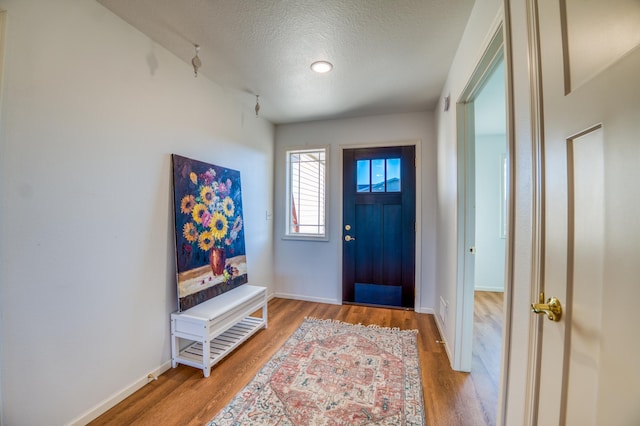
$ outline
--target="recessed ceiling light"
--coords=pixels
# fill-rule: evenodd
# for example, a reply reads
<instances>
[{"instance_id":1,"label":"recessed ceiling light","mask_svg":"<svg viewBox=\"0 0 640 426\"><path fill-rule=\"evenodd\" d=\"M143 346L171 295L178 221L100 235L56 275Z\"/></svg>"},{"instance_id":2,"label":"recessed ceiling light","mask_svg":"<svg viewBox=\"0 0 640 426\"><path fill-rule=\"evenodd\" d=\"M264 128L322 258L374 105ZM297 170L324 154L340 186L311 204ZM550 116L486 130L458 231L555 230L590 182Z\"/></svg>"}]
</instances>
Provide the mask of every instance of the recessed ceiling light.
<instances>
[{"instance_id":1,"label":"recessed ceiling light","mask_svg":"<svg viewBox=\"0 0 640 426\"><path fill-rule=\"evenodd\" d=\"M319 73L326 73L332 70L333 66L330 62L324 61L317 61L311 64L311 69L316 72Z\"/></svg>"}]
</instances>

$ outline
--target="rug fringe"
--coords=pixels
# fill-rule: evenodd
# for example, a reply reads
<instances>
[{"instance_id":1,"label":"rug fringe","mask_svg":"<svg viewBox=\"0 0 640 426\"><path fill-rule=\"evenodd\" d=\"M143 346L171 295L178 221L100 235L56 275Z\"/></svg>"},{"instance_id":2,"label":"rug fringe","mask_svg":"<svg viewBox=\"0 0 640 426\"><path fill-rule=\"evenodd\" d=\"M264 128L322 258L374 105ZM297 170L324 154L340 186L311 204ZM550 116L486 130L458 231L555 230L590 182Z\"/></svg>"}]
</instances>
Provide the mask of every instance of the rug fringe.
<instances>
[{"instance_id":1,"label":"rug fringe","mask_svg":"<svg viewBox=\"0 0 640 426\"><path fill-rule=\"evenodd\" d=\"M376 324L364 325L362 323L354 324L334 319L321 319L313 317L305 316L304 319L307 322L326 323L341 324L365 328L377 329L391 331L401 333L407 333L418 334L418 329L411 329L403 330L398 327L388 327L380 326Z\"/></svg>"}]
</instances>

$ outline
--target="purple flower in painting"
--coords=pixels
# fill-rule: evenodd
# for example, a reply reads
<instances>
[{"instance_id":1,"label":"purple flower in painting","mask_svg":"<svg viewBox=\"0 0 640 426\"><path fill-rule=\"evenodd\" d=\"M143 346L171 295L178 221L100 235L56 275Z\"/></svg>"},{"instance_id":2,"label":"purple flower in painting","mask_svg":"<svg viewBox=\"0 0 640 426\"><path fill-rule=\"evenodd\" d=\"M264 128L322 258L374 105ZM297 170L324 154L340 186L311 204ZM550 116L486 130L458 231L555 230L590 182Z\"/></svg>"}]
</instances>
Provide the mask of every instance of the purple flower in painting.
<instances>
[{"instance_id":1,"label":"purple flower in painting","mask_svg":"<svg viewBox=\"0 0 640 426\"><path fill-rule=\"evenodd\" d=\"M210 222L212 217L209 211L204 211L201 216L202 224L205 227L209 227Z\"/></svg>"},{"instance_id":2,"label":"purple flower in painting","mask_svg":"<svg viewBox=\"0 0 640 426\"><path fill-rule=\"evenodd\" d=\"M221 198L227 196L229 192L227 185L224 183L219 183L218 188L218 194L219 194Z\"/></svg>"},{"instance_id":3,"label":"purple flower in painting","mask_svg":"<svg viewBox=\"0 0 640 426\"><path fill-rule=\"evenodd\" d=\"M205 185L209 185L214 181L216 174L215 170L214 169L210 169L201 175L201 179L203 180Z\"/></svg>"},{"instance_id":4,"label":"purple flower in painting","mask_svg":"<svg viewBox=\"0 0 640 426\"><path fill-rule=\"evenodd\" d=\"M225 182L220 182L218 185L218 194L219 194L221 198L225 197L229 195L231 190L232 182L228 177Z\"/></svg>"}]
</instances>

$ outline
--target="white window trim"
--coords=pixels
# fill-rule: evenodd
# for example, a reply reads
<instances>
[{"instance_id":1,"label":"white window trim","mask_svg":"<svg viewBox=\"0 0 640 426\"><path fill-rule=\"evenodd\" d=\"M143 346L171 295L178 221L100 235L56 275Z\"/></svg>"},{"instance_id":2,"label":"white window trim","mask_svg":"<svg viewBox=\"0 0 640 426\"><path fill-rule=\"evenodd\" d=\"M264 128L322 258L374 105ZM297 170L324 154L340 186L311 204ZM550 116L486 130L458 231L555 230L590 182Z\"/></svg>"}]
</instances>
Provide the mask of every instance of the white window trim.
<instances>
[{"instance_id":1,"label":"white window trim","mask_svg":"<svg viewBox=\"0 0 640 426\"><path fill-rule=\"evenodd\" d=\"M285 165L286 169L285 174L285 226L283 240L325 241L329 241L329 195L330 191L329 184L330 162L330 145L320 146L290 147L285 149ZM291 205L291 192L289 153L294 152L308 152L321 150L325 149L325 162L324 185L325 190L324 211L324 234L290 233Z\"/></svg>"}]
</instances>

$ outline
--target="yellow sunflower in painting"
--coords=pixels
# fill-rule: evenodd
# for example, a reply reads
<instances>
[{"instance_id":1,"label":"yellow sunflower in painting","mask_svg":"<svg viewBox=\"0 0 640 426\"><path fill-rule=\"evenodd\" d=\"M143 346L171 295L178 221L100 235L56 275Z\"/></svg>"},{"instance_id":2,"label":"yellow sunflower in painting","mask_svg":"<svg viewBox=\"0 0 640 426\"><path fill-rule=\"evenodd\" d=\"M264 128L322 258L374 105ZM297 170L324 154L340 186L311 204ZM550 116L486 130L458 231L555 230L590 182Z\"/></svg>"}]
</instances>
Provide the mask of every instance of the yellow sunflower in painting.
<instances>
[{"instance_id":1,"label":"yellow sunflower in painting","mask_svg":"<svg viewBox=\"0 0 640 426\"><path fill-rule=\"evenodd\" d=\"M228 228L228 223L227 219L224 215L219 212L215 212L212 216L210 223L211 233L216 240L222 240L225 236L227 232Z\"/></svg>"},{"instance_id":2,"label":"yellow sunflower in painting","mask_svg":"<svg viewBox=\"0 0 640 426\"><path fill-rule=\"evenodd\" d=\"M214 238L213 237L212 232L207 231L202 233L201 233L198 238L198 246L201 250L206 251L210 250L213 246L214 242Z\"/></svg>"},{"instance_id":3,"label":"yellow sunflower in painting","mask_svg":"<svg viewBox=\"0 0 640 426\"><path fill-rule=\"evenodd\" d=\"M181 203L180 210L181 208L181 213L186 214L190 214L192 211L195 204L195 199L193 195L187 195L182 198Z\"/></svg>"},{"instance_id":4,"label":"yellow sunflower in painting","mask_svg":"<svg viewBox=\"0 0 640 426\"><path fill-rule=\"evenodd\" d=\"M213 188L209 186L203 186L200 192L200 198L204 204L212 204L215 198L215 194Z\"/></svg>"},{"instance_id":5,"label":"yellow sunflower in painting","mask_svg":"<svg viewBox=\"0 0 640 426\"><path fill-rule=\"evenodd\" d=\"M224 214L228 217L229 217L233 216L235 212L235 208L233 200L229 197L228 196L223 199L222 203L222 207Z\"/></svg>"},{"instance_id":6,"label":"yellow sunflower in painting","mask_svg":"<svg viewBox=\"0 0 640 426\"><path fill-rule=\"evenodd\" d=\"M185 239L189 242L194 242L198 240L198 232L195 226L192 222L188 222L184 224L183 229L183 235Z\"/></svg>"},{"instance_id":7,"label":"yellow sunflower in painting","mask_svg":"<svg viewBox=\"0 0 640 426\"><path fill-rule=\"evenodd\" d=\"M203 204L199 203L193 207L192 213L192 217L194 221L198 224L202 224L202 220L203 214L207 213L208 211L207 207Z\"/></svg>"}]
</instances>

